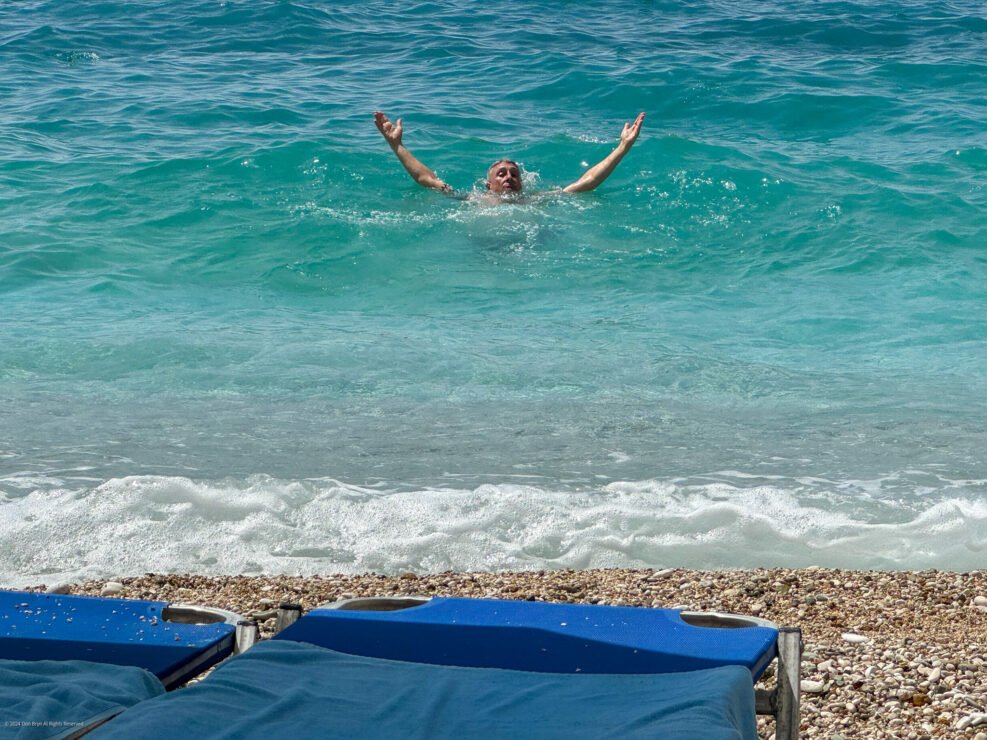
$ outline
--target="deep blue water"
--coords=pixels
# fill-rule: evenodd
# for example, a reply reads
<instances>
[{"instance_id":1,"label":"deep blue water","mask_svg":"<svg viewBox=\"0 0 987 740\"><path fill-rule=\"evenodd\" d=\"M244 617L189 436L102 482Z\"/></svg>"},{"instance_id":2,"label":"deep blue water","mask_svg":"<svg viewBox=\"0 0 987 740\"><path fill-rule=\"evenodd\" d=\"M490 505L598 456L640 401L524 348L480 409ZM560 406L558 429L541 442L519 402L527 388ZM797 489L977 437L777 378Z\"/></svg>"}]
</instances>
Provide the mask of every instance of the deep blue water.
<instances>
[{"instance_id":1,"label":"deep blue water","mask_svg":"<svg viewBox=\"0 0 987 740\"><path fill-rule=\"evenodd\" d=\"M0 584L157 571L256 573L632 566L801 566L974 569L987 566L987 11L976 2L495 2L56 2L0 4ZM496 206L421 189L408 178L372 123L377 108L404 120L406 146L463 195L476 191L489 162L507 155L522 163L527 190L543 196ZM554 193L609 153L638 110L648 114L641 137L610 179L591 194Z\"/></svg>"}]
</instances>

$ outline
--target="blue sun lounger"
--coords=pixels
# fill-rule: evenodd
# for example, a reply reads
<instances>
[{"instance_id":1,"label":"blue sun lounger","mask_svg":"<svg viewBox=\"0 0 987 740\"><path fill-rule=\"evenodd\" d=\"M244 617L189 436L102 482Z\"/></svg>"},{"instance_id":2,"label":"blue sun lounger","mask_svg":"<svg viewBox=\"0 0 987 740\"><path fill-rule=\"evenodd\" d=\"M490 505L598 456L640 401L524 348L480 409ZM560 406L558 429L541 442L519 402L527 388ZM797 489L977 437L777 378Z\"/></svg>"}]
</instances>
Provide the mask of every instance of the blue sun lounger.
<instances>
[{"instance_id":1,"label":"blue sun lounger","mask_svg":"<svg viewBox=\"0 0 987 740\"><path fill-rule=\"evenodd\" d=\"M178 732L206 738L269 738L271 733L304 738L567 738L756 739L755 710L776 716L776 738L798 737L798 665L801 645L798 630L780 630L762 620L670 610L507 601L408 597L343 601L311 612L266 641L218 667L208 678L185 690L145 701L95 731L93 738L172 738ZM755 693L754 681L774 659L779 660L777 688Z\"/></svg>"},{"instance_id":2,"label":"blue sun lounger","mask_svg":"<svg viewBox=\"0 0 987 740\"><path fill-rule=\"evenodd\" d=\"M234 650L238 616L222 610L145 601L7 591L0 591L0 737L75 737L129 707L177 687L229 656Z\"/></svg>"}]
</instances>

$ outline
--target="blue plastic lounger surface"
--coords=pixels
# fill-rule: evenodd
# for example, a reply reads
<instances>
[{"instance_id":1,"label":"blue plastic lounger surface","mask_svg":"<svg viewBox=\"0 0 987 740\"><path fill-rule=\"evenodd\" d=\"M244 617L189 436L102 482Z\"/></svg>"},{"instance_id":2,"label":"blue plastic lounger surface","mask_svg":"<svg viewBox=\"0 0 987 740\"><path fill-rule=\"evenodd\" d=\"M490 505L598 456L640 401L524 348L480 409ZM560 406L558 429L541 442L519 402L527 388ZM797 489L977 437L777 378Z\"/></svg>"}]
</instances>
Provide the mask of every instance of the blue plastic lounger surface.
<instances>
[{"instance_id":1,"label":"blue plastic lounger surface","mask_svg":"<svg viewBox=\"0 0 987 740\"><path fill-rule=\"evenodd\" d=\"M221 622L188 624L173 620L169 611L182 612L165 602L57 595L22 592L0 591L0 660L80 660L144 668L154 674L168 688L178 685L232 653L235 640L235 624Z\"/></svg>"},{"instance_id":2,"label":"blue plastic lounger surface","mask_svg":"<svg viewBox=\"0 0 987 740\"><path fill-rule=\"evenodd\" d=\"M691 740L756 740L753 687L748 669L736 666L667 674L552 674L489 668L469 668L397 661L353 655L286 640L270 640L219 666L210 676L193 686L137 704L95 731L91 738L155 738L196 737L268 740L273 737L449 740L537 738L541 740L584 738Z\"/></svg>"},{"instance_id":3,"label":"blue plastic lounger surface","mask_svg":"<svg viewBox=\"0 0 987 740\"><path fill-rule=\"evenodd\" d=\"M686 623L678 610L460 598L433 598L417 605L392 611L368 611L324 608L313 610L274 638L300 641L359 655L427 663L565 673L663 673L700 670L728 665L745 666L756 679L775 656L777 629L768 627L710 628Z\"/></svg>"}]
</instances>

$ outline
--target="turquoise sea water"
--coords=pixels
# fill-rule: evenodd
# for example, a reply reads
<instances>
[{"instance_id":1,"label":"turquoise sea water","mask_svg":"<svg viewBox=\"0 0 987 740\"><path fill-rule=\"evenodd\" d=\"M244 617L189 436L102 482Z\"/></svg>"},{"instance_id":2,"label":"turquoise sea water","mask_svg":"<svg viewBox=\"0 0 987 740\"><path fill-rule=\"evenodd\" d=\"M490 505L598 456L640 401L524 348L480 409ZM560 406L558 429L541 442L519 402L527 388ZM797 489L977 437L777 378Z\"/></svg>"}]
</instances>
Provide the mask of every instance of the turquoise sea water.
<instances>
[{"instance_id":1,"label":"turquoise sea water","mask_svg":"<svg viewBox=\"0 0 987 740\"><path fill-rule=\"evenodd\" d=\"M53 0L0 6L0 584L169 571L275 573L623 566L805 566L972 569L987 566L987 15L979 2L518 2L75 2ZM407 147L462 192L472 191L492 160L509 155L522 163L529 192L566 185L614 148L623 122L648 114L637 146L597 192L490 207L420 189L408 178L372 124L375 108L403 118Z\"/></svg>"}]
</instances>

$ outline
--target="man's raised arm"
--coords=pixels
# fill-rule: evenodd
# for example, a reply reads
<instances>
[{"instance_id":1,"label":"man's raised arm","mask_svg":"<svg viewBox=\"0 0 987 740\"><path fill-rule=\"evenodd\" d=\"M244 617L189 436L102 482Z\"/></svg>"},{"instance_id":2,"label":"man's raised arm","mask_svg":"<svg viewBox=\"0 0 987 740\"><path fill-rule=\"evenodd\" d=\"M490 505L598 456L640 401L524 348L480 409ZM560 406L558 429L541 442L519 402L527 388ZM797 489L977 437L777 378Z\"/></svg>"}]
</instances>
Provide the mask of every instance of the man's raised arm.
<instances>
[{"instance_id":1,"label":"man's raised arm","mask_svg":"<svg viewBox=\"0 0 987 740\"><path fill-rule=\"evenodd\" d=\"M631 148L638 137L645 114L641 111L633 123L625 123L618 146L603 160L588 170L575 182L564 188L564 192L574 193L591 191L600 185L614 170L626 154Z\"/></svg>"},{"instance_id":2,"label":"man's raised arm","mask_svg":"<svg viewBox=\"0 0 987 740\"><path fill-rule=\"evenodd\" d=\"M392 123L382 112L376 111L374 117L376 126L390 146L401 163L412 178L419 184L426 187L446 192L451 191L451 187L438 178L435 173L418 160L402 143L402 119L398 118L396 123Z\"/></svg>"}]
</instances>

